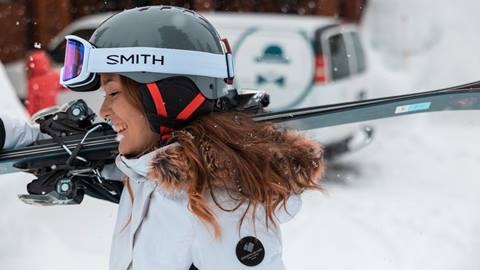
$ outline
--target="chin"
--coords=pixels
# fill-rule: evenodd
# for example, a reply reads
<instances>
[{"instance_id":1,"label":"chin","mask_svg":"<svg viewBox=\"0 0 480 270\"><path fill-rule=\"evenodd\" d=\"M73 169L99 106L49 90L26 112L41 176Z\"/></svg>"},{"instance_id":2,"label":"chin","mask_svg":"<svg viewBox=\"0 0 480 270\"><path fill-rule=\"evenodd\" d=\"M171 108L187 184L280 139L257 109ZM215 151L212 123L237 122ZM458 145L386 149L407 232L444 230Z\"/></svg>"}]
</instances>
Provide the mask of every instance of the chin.
<instances>
[{"instance_id":1,"label":"chin","mask_svg":"<svg viewBox=\"0 0 480 270\"><path fill-rule=\"evenodd\" d=\"M126 156L134 154L132 153L133 151L127 146L123 144L125 143L121 142L119 144L118 150L119 154Z\"/></svg>"},{"instance_id":2,"label":"chin","mask_svg":"<svg viewBox=\"0 0 480 270\"><path fill-rule=\"evenodd\" d=\"M133 145L125 145L124 143L120 142L118 149L119 153L120 154L128 158L135 158L139 156L142 152L141 148L132 146Z\"/></svg>"}]
</instances>

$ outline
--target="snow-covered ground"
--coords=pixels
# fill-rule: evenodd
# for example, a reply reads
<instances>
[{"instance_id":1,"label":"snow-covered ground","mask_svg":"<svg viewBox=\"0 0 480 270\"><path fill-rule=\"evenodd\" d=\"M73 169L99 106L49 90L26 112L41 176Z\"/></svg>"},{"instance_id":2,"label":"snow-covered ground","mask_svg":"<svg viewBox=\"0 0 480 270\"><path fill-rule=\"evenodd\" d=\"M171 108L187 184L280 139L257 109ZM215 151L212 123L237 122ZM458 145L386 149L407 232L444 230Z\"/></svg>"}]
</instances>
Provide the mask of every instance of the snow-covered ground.
<instances>
[{"instance_id":1,"label":"snow-covered ground","mask_svg":"<svg viewBox=\"0 0 480 270\"><path fill-rule=\"evenodd\" d=\"M480 157L477 140L480 134L480 118L477 111L410 116L371 122L376 128L376 139L368 148L346 157L336 164L332 164L325 183L325 194L313 192L305 195L303 209L298 217L284 226L285 261L289 269L367 269L371 270L398 269L460 269L471 270L480 269L480 183L476 174ZM477 65L480 61L480 38L478 34L480 2L464 0L370 0L362 28L373 74L372 89L377 96L403 93L414 90L423 90L448 86L480 79ZM36 207L24 205L16 198L16 194L25 192L25 185L32 176L24 174L0 176L0 213L0 269L107 269L110 242L116 210L114 205L87 198L80 206L58 207ZM5 97L6 90L2 89L0 104L3 108L13 102Z\"/></svg>"},{"instance_id":2,"label":"snow-covered ground","mask_svg":"<svg viewBox=\"0 0 480 270\"><path fill-rule=\"evenodd\" d=\"M6 175L0 175L0 211L3 215L0 219L0 269L106 269L116 209L114 205L87 198L81 206L63 207L39 207L22 204L18 199L16 195L26 193L26 184L33 179L32 175L21 173ZM17 98L12 86L7 77L4 67L0 64L0 105L2 114L27 119L27 115Z\"/></svg>"},{"instance_id":3,"label":"snow-covered ground","mask_svg":"<svg viewBox=\"0 0 480 270\"><path fill-rule=\"evenodd\" d=\"M480 214L478 210L480 203L480 182L476 173L480 159L480 152L475 148L480 130L480 120L476 113L461 113L462 121L454 122L455 118L441 114L425 116L411 116L390 121L386 120L374 122L378 127L377 138L370 147L343 160L340 171L330 173L325 185L327 192L322 196L312 192L304 197L304 206L300 215L284 227L286 261L290 269L385 269L480 269Z\"/></svg>"},{"instance_id":4,"label":"snow-covered ground","mask_svg":"<svg viewBox=\"0 0 480 270\"><path fill-rule=\"evenodd\" d=\"M300 215L284 227L286 265L293 269L480 269L480 211L480 182L476 173L480 156L477 140L480 134L480 120L477 112L460 112L413 116L370 122L377 128L376 139L368 148L343 159L340 164L334 164L325 182L326 194L309 193L304 198L304 208ZM382 96L438 88L480 80L478 65L480 60L478 27L480 23L477 13L480 7L479 1L388 0L371 0L362 27L373 71L372 81L374 96Z\"/></svg>"}]
</instances>

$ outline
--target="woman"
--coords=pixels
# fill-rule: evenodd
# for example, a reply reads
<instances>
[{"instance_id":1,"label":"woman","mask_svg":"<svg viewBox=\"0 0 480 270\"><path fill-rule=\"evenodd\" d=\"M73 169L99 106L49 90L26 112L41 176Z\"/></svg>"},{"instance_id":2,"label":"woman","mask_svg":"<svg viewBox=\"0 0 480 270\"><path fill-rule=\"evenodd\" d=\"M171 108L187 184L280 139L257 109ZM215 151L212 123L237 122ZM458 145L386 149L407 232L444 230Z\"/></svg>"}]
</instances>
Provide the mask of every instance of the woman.
<instances>
[{"instance_id":1,"label":"woman","mask_svg":"<svg viewBox=\"0 0 480 270\"><path fill-rule=\"evenodd\" d=\"M61 83L73 90L80 91L96 90L100 84L106 94L101 109L101 116L111 121L118 134L120 154L115 163L126 176L113 238L110 269L188 269L192 263L200 269L283 269L281 236L279 224L292 218L300 208L299 194L308 189L321 189L316 182L323 173L322 153L319 145L293 132L276 129L267 123L256 123L245 113L222 111L220 97L225 96L233 78L233 67L228 45L221 40L213 27L202 17L193 11L174 7L159 6L138 8L122 12L105 21L95 32L89 42L73 37L67 37L67 50Z\"/></svg>"},{"instance_id":2,"label":"woman","mask_svg":"<svg viewBox=\"0 0 480 270\"><path fill-rule=\"evenodd\" d=\"M149 127L147 102L141 101L146 97L147 89L120 75L102 74L101 79L105 97L101 110L102 116L112 121L120 136L119 150L122 155L117 161L117 166L129 177L126 190L122 196L112 250L112 269L123 269L131 262L134 268L144 269L155 266L161 269L186 269L191 261L200 269L240 269L244 266L256 266L260 269L282 269L280 233L277 224L287 220L298 211L299 203L298 198L287 199L292 195L301 193L305 188L316 188L314 181L322 171L318 146L295 134L277 131L268 124L255 123L246 115L239 113L212 113L197 118L188 125L169 133L170 137L162 141L158 133ZM168 98L168 93L181 93L184 98L199 92L191 81L184 77L174 77L156 82L163 95ZM178 106L167 104L165 109L170 112ZM138 253L132 255L136 250L130 247L139 245ZM151 153L158 145L164 145ZM140 234L134 234L141 228ZM285 209L281 208L288 201Z\"/></svg>"}]
</instances>

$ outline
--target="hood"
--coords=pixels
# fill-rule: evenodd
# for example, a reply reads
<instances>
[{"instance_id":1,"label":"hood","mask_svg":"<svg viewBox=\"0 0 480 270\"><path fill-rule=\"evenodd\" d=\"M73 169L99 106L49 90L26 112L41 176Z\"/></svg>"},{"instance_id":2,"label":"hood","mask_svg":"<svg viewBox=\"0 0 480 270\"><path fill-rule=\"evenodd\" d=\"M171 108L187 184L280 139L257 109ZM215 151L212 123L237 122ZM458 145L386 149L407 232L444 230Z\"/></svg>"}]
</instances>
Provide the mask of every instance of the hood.
<instances>
[{"instance_id":1,"label":"hood","mask_svg":"<svg viewBox=\"0 0 480 270\"><path fill-rule=\"evenodd\" d=\"M118 155L115 162L118 169L125 175L130 178L134 179L138 181L142 181L146 180L151 169L150 163L153 157L157 156L160 153L172 147L176 147L178 144L170 144L156 150L143 155L138 158L127 158L121 155Z\"/></svg>"},{"instance_id":2,"label":"hood","mask_svg":"<svg viewBox=\"0 0 480 270\"><path fill-rule=\"evenodd\" d=\"M323 176L325 166L321 158L322 154L322 150L319 144L296 133L292 132L286 135L286 140L291 141L291 149L288 149L288 153L279 154L276 152L271 158L271 162L277 162L294 171L293 177L297 177L297 179L290 179L303 183L305 179L318 180ZM183 147L180 143L176 143L174 146L156 151L151 160L150 166L149 179L155 181L167 191L173 191L180 190L185 191L190 187L192 176L192 171ZM214 163L219 159L210 159L206 156L213 154L208 151L197 151L201 154L206 166L211 170L224 170L211 175L221 175L223 179L214 179L211 188L221 190L227 190L236 197L241 196L248 197L238 192L236 181L229 181L229 177L233 168L226 168ZM291 192L290 196L285 205L281 204L277 208L275 212L276 217L280 223L290 220L301 209L301 203L300 194L303 190ZM306 166L303 162L300 166L295 158L284 158L289 155L296 157L301 156L311 160ZM222 157L222 153L215 153L217 157ZM225 201L220 198L222 206ZM231 186L224 186L228 182ZM205 160L214 160L210 163ZM319 157L322 162L318 163Z\"/></svg>"}]
</instances>

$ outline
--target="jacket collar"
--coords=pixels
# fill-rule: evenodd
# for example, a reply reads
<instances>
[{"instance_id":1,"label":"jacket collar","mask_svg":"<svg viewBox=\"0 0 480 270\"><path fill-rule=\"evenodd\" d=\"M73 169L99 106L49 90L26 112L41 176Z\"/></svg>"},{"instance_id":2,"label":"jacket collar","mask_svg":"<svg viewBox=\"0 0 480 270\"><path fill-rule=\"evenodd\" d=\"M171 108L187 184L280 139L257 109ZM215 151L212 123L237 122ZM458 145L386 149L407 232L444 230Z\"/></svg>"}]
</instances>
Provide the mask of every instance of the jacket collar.
<instances>
[{"instance_id":1,"label":"jacket collar","mask_svg":"<svg viewBox=\"0 0 480 270\"><path fill-rule=\"evenodd\" d=\"M128 177L132 179L139 180L144 179L147 177L150 165L150 161L156 152L154 151L146 154L138 158L133 158L129 159L122 155L118 155L116 159L116 164L119 169Z\"/></svg>"},{"instance_id":2,"label":"jacket collar","mask_svg":"<svg viewBox=\"0 0 480 270\"><path fill-rule=\"evenodd\" d=\"M116 158L116 164L119 169L128 177L135 180L139 181L143 181L148 178L149 173L151 169L151 162L152 158L156 155L158 151L163 151L175 145L176 144L170 144L160 148L143 155L138 158L126 158L125 156L119 155Z\"/></svg>"}]
</instances>

